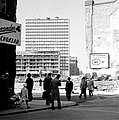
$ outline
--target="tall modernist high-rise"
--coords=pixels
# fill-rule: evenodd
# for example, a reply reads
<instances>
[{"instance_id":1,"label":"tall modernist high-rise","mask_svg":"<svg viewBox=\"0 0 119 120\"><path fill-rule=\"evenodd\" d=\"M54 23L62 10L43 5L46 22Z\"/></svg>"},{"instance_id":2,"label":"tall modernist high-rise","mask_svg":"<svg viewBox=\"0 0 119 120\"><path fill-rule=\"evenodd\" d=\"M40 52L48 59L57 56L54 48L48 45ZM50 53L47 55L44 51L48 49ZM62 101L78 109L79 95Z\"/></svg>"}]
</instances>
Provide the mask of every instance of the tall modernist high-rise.
<instances>
[{"instance_id":1,"label":"tall modernist high-rise","mask_svg":"<svg viewBox=\"0 0 119 120\"><path fill-rule=\"evenodd\" d=\"M58 17L54 17L56 18L52 19L48 17L49 18L43 19L39 19L41 18L35 19L26 19L25 24L25 50L28 51L33 51L31 50L40 51L59 51L60 53L60 71L62 75L68 76L69 74L69 42L70 44L69 35L69 19L61 19Z\"/></svg>"}]
</instances>

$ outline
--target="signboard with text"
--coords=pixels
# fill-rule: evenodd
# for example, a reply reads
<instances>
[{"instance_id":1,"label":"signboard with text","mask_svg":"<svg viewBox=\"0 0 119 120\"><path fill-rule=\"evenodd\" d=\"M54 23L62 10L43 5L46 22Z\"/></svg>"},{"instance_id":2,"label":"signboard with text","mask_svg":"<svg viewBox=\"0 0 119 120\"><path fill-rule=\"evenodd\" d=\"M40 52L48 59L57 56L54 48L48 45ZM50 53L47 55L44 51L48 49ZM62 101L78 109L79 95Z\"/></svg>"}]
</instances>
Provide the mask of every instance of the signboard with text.
<instances>
[{"instance_id":1,"label":"signboard with text","mask_svg":"<svg viewBox=\"0 0 119 120\"><path fill-rule=\"evenodd\" d=\"M109 68L109 54L107 53L91 53L90 56L90 68L92 69L96 69Z\"/></svg>"},{"instance_id":2,"label":"signboard with text","mask_svg":"<svg viewBox=\"0 0 119 120\"><path fill-rule=\"evenodd\" d=\"M12 45L16 45L20 46L21 42L21 24L20 24L6 20L0 18L0 43L11 44Z\"/></svg>"}]
</instances>

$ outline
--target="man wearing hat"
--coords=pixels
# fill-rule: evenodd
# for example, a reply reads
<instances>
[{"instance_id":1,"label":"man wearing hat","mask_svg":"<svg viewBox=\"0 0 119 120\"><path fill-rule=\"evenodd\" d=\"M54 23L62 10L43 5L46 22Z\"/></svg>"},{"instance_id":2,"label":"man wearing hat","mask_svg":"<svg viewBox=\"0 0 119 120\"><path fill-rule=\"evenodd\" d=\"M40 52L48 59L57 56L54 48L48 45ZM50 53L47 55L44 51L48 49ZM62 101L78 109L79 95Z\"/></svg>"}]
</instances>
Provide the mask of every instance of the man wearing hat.
<instances>
[{"instance_id":1,"label":"man wearing hat","mask_svg":"<svg viewBox=\"0 0 119 120\"><path fill-rule=\"evenodd\" d=\"M32 91L33 87L33 79L31 77L31 73L28 73L27 76L26 82L28 91L28 95L29 101L32 101L33 99Z\"/></svg>"}]
</instances>

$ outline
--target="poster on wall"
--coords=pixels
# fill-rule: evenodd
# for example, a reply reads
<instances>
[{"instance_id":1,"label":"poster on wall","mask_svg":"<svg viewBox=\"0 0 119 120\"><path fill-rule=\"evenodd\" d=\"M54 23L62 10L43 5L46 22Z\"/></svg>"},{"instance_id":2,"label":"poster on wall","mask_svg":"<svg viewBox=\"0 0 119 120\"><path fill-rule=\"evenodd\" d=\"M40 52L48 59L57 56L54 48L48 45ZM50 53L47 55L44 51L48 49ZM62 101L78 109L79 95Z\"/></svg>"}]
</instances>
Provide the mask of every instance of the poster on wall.
<instances>
[{"instance_id":1,"label":"poster on wall","mask_svg":"<svg viewBox=\"0 0 119 120\"><path fill-rule=\"evenodd\" d=\"M14 45L20 46L21 44L21 24L13 22L6 20L0 18L0 43L2 43Z\"/></svg>"},{"instance_id":2,"label":"poster on wall","mask_svg":"<svg viewBox=\"0 0 119 120\"><path fill-rule=\"evenodd\" d=\"M109 60L109 54L107 53L91 53L90 56L90 68L93 69L100 69L105 68L106 69L110 67Z\"/></svg>"}]
</instances>

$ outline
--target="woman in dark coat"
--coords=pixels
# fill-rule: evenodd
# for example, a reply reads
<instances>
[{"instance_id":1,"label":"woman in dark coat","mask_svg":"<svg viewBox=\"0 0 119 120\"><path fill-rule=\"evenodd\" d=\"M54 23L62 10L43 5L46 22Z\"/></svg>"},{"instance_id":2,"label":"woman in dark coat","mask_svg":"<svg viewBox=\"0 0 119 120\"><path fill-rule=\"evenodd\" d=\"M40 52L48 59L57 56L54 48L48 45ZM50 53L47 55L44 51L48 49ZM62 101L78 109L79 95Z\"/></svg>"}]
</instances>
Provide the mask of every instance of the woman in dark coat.
<instances>
[{"instance_id":1,"label":"woman in dark coat","mask_svg":"<svg viewBox=\"0 0 119 120\"><path fill-rule=\"evenodd\" d=\"M66 96L68 100L69 102L71 98L71 94L73 87L73 82L69 80L72 78L68 77L68 81L66 82L66 86L65 91L66 89Z\"/></svg>"},{"instance_id":2,"label":"woman in dark coat","mask_svg":"<svg viewBox=\"0 0 119 120\"><path fill-rule=\"evenodd\" d=\"M33 99L32 93L33 85L33 79L31 78L31 74L29 73L28 72L26 81L28 92L28 97L29 101L32 101Z\"/></svg>"}]
</instances>

